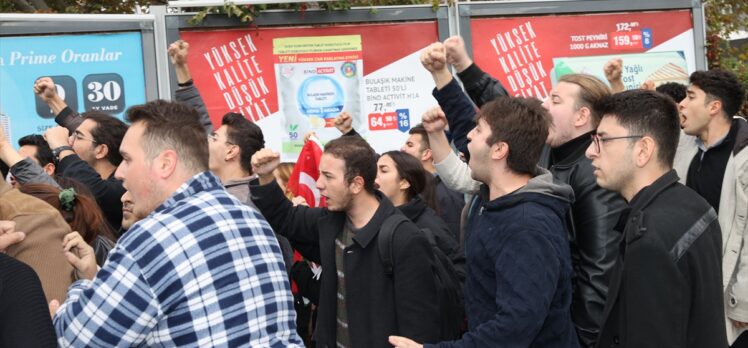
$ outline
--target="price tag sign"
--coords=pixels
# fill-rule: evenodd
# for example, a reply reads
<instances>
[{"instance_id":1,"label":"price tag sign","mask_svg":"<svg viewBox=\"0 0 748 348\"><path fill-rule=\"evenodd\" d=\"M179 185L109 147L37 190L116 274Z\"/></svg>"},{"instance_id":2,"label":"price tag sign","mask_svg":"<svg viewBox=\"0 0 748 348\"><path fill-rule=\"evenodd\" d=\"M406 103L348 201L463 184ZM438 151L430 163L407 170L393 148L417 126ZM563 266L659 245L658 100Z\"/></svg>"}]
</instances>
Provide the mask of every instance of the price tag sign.
<instances>
[{"instance_id":1,"label":"price tag sign","mask_svg":"<svg viewBox=\"0 0 748 348\"><path fill-rule=\"evenodd\" d=\"M105 112L109 114L117 114L123 112L125 108L124 82L122 78L119 74L111 73L93 74L85 76L83 83L84 102L85 110L95 110Z\"/></svg>"},{"instance_id":2,"label":"price tag sign","mask_svg":"<svg viewBox=\"0 0 748 348\"><path fill-rule=\"evenodd\" d=\"M68 106L73 110L78 110L78 101L76 83L75 79L73 77L66 75L60 75L58 76L50 76L55 84L58 96L63 99ZM39 116L45 119L52 119L56 116L49 107L47 103L37 96L35 96L36 111ZM28 93L34 93L30 88Z\"/></svg>"},{"instance_id":3,"label":"price tag sign","mask_svg":"<svg viewBox=\"0 0 748 348\"><path fill-rule=\"evenodd\" d=\"M371 113L368 115L369 123L369 130L374 131L387 130L398 129L398 117L396 112L387 112L383 113Z\"/></svg>"},{"instance_id":4,"label":"price tag sign","mask_svg":"<svg viewBox=\"0 0 748 348\"><path fill-rule=\"evenodd\" d=\"M410 126L409 109L399 109L395 111L397 115L398 129L400 131L404 133L408 132L411 127Z\"/></svg>"},{"instance_id":5,"label":"price tag sign","mask_svg":"<svg viewBox=\"0 0 748 348\"><path fill-rule=\"evenodd\" d=\"M614 49L629 50L639 50L643 48L642 41L642 35L641 31L637 31L623 32L614 32L609 35L610 39L610 47Z\"/></svg>"}]
</instances>

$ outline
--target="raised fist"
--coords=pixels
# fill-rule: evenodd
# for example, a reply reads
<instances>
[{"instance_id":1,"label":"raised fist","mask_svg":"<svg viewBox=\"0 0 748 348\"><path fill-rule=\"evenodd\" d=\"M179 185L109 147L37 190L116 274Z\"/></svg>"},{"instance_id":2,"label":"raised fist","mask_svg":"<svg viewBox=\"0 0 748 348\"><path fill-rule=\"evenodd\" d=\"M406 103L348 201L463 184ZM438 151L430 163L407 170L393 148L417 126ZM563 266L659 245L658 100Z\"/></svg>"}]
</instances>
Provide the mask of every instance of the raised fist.
<instances>
[{"instance_id":1,"label":"raised fist","mask_svg":"<svg viewBox=\"0 0 748 348\"><path fill-rule=\"evenodd\" d=\"M335 118L334 123L335 127L343 134L345 134L349 132L352 128L352 122L353 120L350 114L344 111L342 113Z\"/></svg>"},{"instance_id":2,"label":"raised fist","mask_svg":"<svg viewBox=\"0 0 748 348\"><path fill-rule=\"evenodd\" d=\"M42 100L48 103L49 102L57 97L56 85L53 80L49 77L42 77L37 79L33 87L34 93L38 95Z\"/></svg>"},{"instance_id":3,"label":"raised fist","mask_svg":"<svg viewBox=\"0 0 748 348\"><path fill-rule=\"evenodd\" d=\"M271 149L267 148L263 148L255 153L252 157L251 161L253 173L261 177L267 177L272 176L275 169L279 166L280 162L280 155L276 152Z\"/></svg>"},{"instance_id":4,"label":"raised fist","mask_svg":"<svg viewBox=\"0 0 748 348\"><path fill-rule=\"evenodd\" d=\"M467 52L463 38L457 35L450 37L443 42L446 50L446 62L454 66L457 72L461 72L468 68L473 63Z\"/></svg>"},{"instance_id":5,"label":"raised fist","mask_svg":"<svg viewBox=\"0 0 748 348\"><path fill-rule=\"evenodd\" d=\"M447 65L446 50L444 46L441 42L435 42L430 45L422 51L420 58L421 63L426 69L432 73L447 69Z\"/></svg>"},{"instance_id":6,"label":"raised fist","mask_svg":"<svg viewBox=\"0 0 748 348\"><path fill-rule=\"evenodd\" d=\"M178 40L169 45L168 49L168 53L171 59L172 64L177 65L185 65L187 62L187 60L189 45L186 41Z\"/></svg>"},{"instance_id":7,"label":"raised fist","mask_svg":"<svg viewBox=\"0 0 748 348\"><path fill-rule=\"evenodd\" d=\"M422 124L428 133L437 133L444 132L447 126L447 121L446 116L442 109L438 106L435 106L425 112L422 116Z\"/></svg>"}]
</instances>

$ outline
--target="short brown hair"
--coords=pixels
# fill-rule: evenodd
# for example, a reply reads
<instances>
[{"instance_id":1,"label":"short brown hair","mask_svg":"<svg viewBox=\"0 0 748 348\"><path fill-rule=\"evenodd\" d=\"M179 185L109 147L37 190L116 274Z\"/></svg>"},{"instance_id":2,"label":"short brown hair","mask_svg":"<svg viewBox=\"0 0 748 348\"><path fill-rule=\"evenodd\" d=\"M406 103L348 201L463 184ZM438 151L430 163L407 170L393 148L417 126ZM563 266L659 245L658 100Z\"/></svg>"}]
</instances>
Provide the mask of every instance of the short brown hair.
<instances>
[{"instance_id":1,"label":"short brown hair","mask_svg":"<svg viewBox=\"0 0 748 348\"><path fill-rule=\"evenodd\" d=\"M143 122L145 127L141 144L148 160L152 160L162 151L166 149L173 149L179 156L180 160L184 162L185 167L196 172L206 171L208 167L208 146L205 130L199 120L199 115L195 110L180 103L161 100L156 100L144 104L131 107L127 112L127 118L130 123Z\"/></svg>"},{"instance_id":2,"label":"short brown hair","mask_svg":"<svg viewBox=\"0 0 748 348\"><path fill-rule=\"evenodd\" d=\"M611 90L606 84L594 76L587 74L567 74L559 78L558 82L564 82L574 84L580 87L579 95L575 98L575 108L578 110L584 107L589 108L592 117L591 120L593 129L597 127L602 117L602 114L594 108L598 101L607 96L611 95Z\"/></svg>"},{"instance_id":3,"label":"short brown hair","mask_svg":"<svg viewBox=\"0 0 748 348\"><path fill-rule=\"evenodd\" d=\"M421 136L421 145L419 151L423 152L427 149L430 149L430 142L428 136L428 134L425 128L422 124L418 124L410 129L409 132L410 135L417 134Z\"/></svg>"},{"instance_id":4,"label":"short brown hair","mask_svg":"<svg viewBox=\"0 0 748 348\"><path fill-rule=\"evenodd\" d=\"M367 142L359 136L343 136L328 142L325 146L324 153L329 154L338 159L342 159L345 163L346 168L345 179L349 184L357 176L361 176L364 181L364 189L370 193L374 193L374 187L377 171L377 156L375 152Z\"/></svg>"},{"instance_id":5,"label":"short brown hair","mask_svg":"<svg viewBox=\"0 0 748 348\"><path fill-rule=\"evenodd\" d=\"M535 169L548 136L551 118L547 110L543 108L541 102L535 98L505 97L496 99L484 105L476 117L476 123L482 118L489 126L492 134L485 142L490 146L499 142L507 143L509 147L509 153L507 157L507 165L510 170L519 174L532 174L537 173Z\"/></svg>"}]
</instances>

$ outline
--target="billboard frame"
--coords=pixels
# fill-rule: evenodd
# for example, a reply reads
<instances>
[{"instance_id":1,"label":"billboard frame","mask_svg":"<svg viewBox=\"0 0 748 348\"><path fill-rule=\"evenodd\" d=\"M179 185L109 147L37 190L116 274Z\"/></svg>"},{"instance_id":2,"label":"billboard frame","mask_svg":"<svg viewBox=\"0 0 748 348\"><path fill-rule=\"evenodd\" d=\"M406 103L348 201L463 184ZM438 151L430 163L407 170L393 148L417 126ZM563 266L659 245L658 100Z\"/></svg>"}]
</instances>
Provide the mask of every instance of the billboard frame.
<instances>
[{"instance_id":1,"label":"billboard frame","mask_svg":"<svg viewBox=\"0 0 748 348\"><path fill-rule=\"evenodd\" d=\"M128 32L140 32L141 36L146 100L153 100L163 96L158 91L159 82L157 69L154 63L156 59L156 43L159 39L154 31L155 15L116 15L100 14L96 15L88 14L0 14L0 37L36 36L49 35L47 36Z\"/></svg>"},{"instance_id":2,"label":"billboard frame","mask_svg":"<svg viewBox=\"0 0 748 348\"><path fill-rule=\"evenodd\" d=\"M436 21L440 41L450 36L450 25L449 14L447 6L440 6L435 12L431 5L413 5L411 6L397 6L377 7L375 12L370 8L354 8L343 11L309 10L302 12L281 10L265 11L251 23L243 22L238 18L220 14L207 15L201 23L194 25L187 22L195 13L168 14L165 19L167 44L180 39L180 30L233 29L251 27L261 28L268 27L327 25L375 24L405 22ZM177 88L176 74L173 67L169 63L168 76L164 76L164 81L169 81L169 94Z\"/></svg>"}]
</instances>

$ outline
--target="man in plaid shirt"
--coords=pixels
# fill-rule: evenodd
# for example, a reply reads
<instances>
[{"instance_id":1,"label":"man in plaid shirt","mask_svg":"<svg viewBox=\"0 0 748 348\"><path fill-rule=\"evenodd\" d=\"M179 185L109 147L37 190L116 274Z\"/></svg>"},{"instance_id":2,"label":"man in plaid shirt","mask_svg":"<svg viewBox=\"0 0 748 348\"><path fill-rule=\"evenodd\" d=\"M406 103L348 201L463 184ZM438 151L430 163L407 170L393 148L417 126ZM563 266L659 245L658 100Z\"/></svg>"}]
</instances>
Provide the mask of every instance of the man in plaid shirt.
<instances>
[{"instance_id":1,"label":"man in plaid shirt","mask_svg":"<svg viewBox=\"0 0 748 348\"><path fill-rule=\"evenodd\" d=\"M122 180L133 202L133 212L146 218L133 225L112 250L104 267L96 273L81 245L66 239L66 254L81 275L87 278L76 282L69 288L68 297L52 319L61 346L214 346L301 347L301 339L296 335L292 297L279 246L273 232L263 217L228 194L216 177L208 172L208 154L207 139L194 111L178 103L155 101L128 109L127 116L132 125L126 134L120 149L124 159L115 176Z\"/></svg>"}]
</instances>

